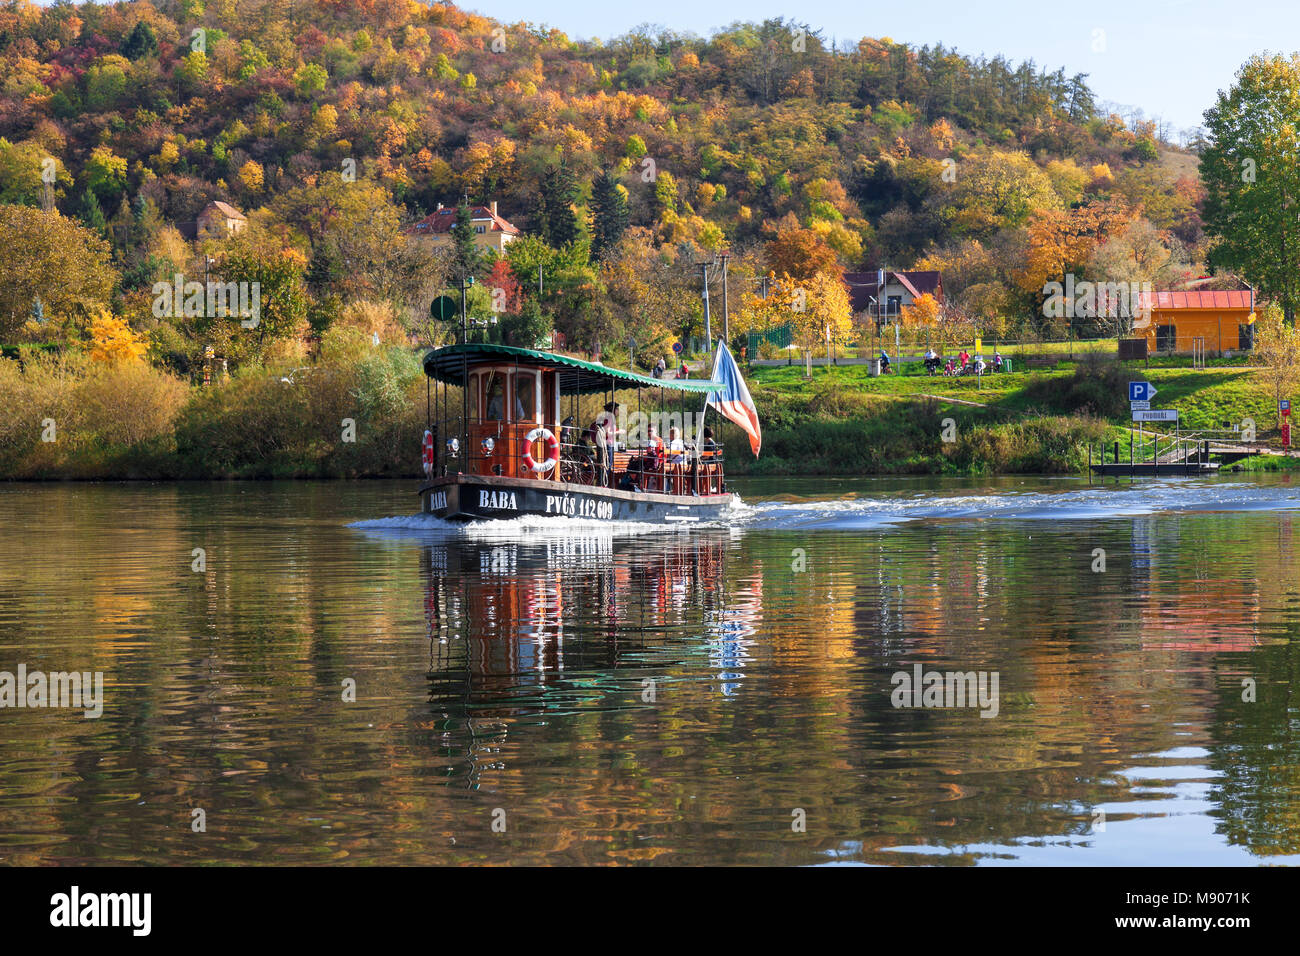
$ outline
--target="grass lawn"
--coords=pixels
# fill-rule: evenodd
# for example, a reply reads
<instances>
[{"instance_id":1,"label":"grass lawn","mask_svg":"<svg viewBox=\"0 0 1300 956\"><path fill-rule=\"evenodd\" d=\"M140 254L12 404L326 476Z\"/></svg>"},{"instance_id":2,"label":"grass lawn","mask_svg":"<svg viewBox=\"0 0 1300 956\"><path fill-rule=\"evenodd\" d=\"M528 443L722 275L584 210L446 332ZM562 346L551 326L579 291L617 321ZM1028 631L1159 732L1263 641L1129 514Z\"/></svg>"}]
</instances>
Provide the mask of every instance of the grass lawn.
<instances>
[{"instance_id":1,"label":"grass lawn","mask_svg":"<svg viewBox=\"0 0 1300 956\"><path fill-rule=\"evenodd\" d=\"M1064 363L1056 369L984 375L980 381L973 377L929 377L920 366L904 366L902 371L871 378L867 365L814 368L812 380L805 379L802 366L753 368L748 375L758 398L769 392L773 400L809 400L819 390L836 387L869 395L903 398L930 395L986 404L1011 412L1028 413L1036 408L1034 400L1024 392L1031 381L1068 378L1074 374L1074 364ZM1253 418L1261 435L1276 428L1274 402L1256 369L1226 362L1220 366L1211 362L1206 369L1172 366L1134 367L1129 378L1153 382L1158 392L1152 407L1178 409L1184 429L1222 428L1224 421L1239 425L1245 417ZM1129 423L1127 416L1109 418L1116 425Z\"/></svg>"}]
</instances>

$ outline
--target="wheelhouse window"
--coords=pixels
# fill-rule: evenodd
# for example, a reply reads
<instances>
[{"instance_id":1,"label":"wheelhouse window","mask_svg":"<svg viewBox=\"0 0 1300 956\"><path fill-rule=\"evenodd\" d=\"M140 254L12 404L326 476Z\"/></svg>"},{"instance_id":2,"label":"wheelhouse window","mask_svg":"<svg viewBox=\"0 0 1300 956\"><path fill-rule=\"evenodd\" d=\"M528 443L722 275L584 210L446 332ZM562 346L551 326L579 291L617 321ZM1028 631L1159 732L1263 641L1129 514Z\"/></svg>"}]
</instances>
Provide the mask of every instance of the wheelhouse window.
<instances>
[{"instance_id":1,"label":"wheelhouse window","mask_svg":"<svg viewBox=\"0 0 1300 956\"><path fill-rule=\"evenodd\" d=\"M534 373L515 373L514 378L515 415L514 421L537 421L536 398L536 382Z\"/></svg>"},{"instance_id":2,"label":"wheelhouse window","mask_svg":"<svg viewBox=\"0 0 1300 956\"><path fill-rule=\"evenodd\" d=\"M487 378L486 391L487 407L486 416L487 420L504 420L505 400L505 383L504 376L492 372Z\"/></svg>"}]
</instances>

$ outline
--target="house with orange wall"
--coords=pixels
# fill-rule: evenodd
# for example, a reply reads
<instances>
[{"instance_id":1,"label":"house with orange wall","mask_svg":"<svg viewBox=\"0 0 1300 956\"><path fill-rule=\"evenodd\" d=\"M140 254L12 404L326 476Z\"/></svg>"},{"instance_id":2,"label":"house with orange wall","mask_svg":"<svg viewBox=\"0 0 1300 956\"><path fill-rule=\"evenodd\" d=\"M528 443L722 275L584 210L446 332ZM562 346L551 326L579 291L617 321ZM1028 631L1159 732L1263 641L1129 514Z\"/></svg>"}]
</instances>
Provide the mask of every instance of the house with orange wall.
<instances>
[{"instance_id":1,"label":"house with orange wall","mask_svg":"<svg viewBox=\"0 0 1300 956\"><path fill-rule=\"evenodd\" d=\"M1243 351L1251 349L1254 341L1255 305L1253 290L1231 290L1157 291L1141 294L1139 312L1133 323L1133 336L1147 339L1149 353L1191 353L1196 349L1198 338L1205 352L1219 354L1228 351Z\"/></svg>"}]
</instances>

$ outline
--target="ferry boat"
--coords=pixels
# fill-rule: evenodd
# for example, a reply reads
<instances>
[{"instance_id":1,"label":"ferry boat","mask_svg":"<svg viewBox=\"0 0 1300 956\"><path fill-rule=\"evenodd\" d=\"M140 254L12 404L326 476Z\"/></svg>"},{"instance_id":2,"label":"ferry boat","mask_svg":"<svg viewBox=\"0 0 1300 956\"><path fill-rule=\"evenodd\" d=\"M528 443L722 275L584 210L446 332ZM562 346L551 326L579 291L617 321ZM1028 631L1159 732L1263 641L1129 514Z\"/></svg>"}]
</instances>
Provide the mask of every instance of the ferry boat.
<instances>
[{"instance_id":1,"label":"ferry boat","mask_svg":"<svg viewBox=\"0 0 1300 956\"><path fill-rule=\"evenodd\" d=\"M740 424L750 436L751 449L758 454L758 422L749 393L725 344L721 342L711 379L650 377L555 353L494 344L460 343L427 352L422 363L428 379L428 424L423 443L424 481L419 490L423 512L451 521L478 521L535 516L690 525L719 518L731 504L721 445L702 424L707 407ZM679 438L668 445L668 428L648 429L655 419L678 423Z\"/></svg>"}]
</instances>

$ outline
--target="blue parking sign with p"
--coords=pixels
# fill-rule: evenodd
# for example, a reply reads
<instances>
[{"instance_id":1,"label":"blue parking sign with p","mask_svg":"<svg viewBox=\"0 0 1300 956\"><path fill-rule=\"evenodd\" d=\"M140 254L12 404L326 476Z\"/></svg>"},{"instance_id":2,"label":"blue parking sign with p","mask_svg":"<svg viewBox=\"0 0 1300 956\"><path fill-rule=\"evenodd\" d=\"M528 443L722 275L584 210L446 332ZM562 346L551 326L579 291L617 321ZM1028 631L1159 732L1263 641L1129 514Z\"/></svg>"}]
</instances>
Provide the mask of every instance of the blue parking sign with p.
<instances>
[{"instance_id":1,"label":"blue parking sign with p","mask_svg":"<svg viewBox=\"0 0 1300 956\"><path fill-rule=\"evenodd\" d=\"M1129 399L1131 402L1144 401L1149 401L1154 394L1154 390L1149 382L1129 382Z\"/></svg>"}]
</instances>

